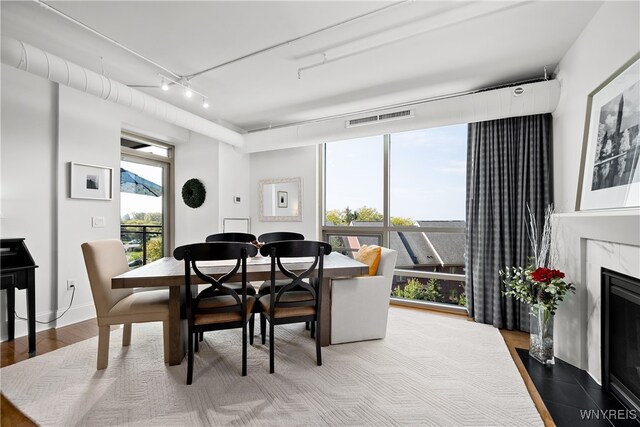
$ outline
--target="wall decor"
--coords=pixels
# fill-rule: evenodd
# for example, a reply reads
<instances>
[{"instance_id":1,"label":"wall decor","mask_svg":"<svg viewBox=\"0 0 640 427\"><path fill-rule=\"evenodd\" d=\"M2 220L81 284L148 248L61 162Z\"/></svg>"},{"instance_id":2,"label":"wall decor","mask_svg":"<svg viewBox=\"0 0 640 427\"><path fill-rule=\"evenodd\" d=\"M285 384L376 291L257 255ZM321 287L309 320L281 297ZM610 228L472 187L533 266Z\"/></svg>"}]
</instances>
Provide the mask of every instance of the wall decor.
<instances>
[{"instance_id":1,"label":"wall decor","mask_svg":"<svg viewBox=\"0 0 640 427\"><path fill-rule=\"evenodd\" d=\"M576 202L576 210L585 210L640 207L640 168L638 164L640 157L640 53L636 55L588 96L587 110L578 191Z\"/></svg>"},{"instance_id":2,"label":"wall decor","mask_svg":"<svg viewBox=\"0 0 640 427\"><path fill-rule=\"evenodd\" d=\"M80 163L74 162L70 162L70 198L104 200L112 200L113 194L113 169L108 167Z\"/></svg>"},{"instance_id":3,"label":"wall decor","mask_svg":"<svg viewBox=\"0 0 640 427\"><path fill-rule=\"evenodd\" d=\"M259 220L268 222L283 221L302 221L302 177L296 177L292 178L268 179L259 181Z\"/></svg>"},{"instance_id":4,"label":"wall decor","mask_svg":"<svg viewBox=\"0 0 640 427\"><path fill-rule=\"evenodd\" d=\"M185 204L190 207L194 209L200 207L204 203L206 196L206 190L203 184L198 178L193 178L186 181L182 188L182 197Z\"/></svg>"}]
</instances>

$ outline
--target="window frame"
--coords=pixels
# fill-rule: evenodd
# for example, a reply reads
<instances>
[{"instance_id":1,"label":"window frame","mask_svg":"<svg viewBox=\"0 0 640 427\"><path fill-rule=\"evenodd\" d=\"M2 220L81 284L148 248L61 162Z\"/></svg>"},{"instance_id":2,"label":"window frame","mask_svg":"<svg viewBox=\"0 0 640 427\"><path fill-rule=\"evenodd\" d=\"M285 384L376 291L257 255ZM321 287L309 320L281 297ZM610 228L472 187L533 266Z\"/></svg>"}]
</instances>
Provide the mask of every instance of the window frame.
<instances>
[{"instance_id":1,"label":"window frame","mask_svg":"<svg viewBox=\"0 0 640 427\"><path fill-rule=\"evenodd\" d=\"M383 226L371 226L363 227L326 225L326 149L327 143L319 144L318 149L319 169L318 188L319 194L318 198L319 214L319 234L323 241L327 241L329 235L382 235L382 246L389 247L391 232L426 232L459 233L461 229L454 227L449 228L410 226L393 226L390 221L390 206L391 154L391 133L384 133L383 138ZM394 304L419 308L434 309L459 314L468 314L467 307L437 302L411 300L390 296L391 302ZM432 278L466 282L465 275L448 273L414 270L411 277ZM395 268L394 275L409 277L407 274L413 270Z\"/></svg>"}]
</instances>

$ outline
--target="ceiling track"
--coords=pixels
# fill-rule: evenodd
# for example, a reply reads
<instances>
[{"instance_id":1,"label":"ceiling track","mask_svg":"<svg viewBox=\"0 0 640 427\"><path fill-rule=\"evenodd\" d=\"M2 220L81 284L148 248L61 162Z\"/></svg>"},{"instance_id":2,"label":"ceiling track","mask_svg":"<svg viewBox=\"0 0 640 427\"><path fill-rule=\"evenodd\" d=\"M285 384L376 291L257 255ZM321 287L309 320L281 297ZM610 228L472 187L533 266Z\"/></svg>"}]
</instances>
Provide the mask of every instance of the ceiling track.
<instances>
[{"instance_id":1,"label":"ceiling track","mask_svg":"<svg viewBox=\"0 0 640 427\"><path fill-rule=\"evenodd\" d=\"M244 55L206 69L187 75L181 75L169 69L126 46L116 40L109 37L103 34L91 27L40 0L32 0L47 10L52 12L90 32L95 35L107 41L169 74L177 79L183 79L190 80L198 76L234 63L253 57L307 38L332 29L357 21L366 17L381 13L403 4L407 3L412 0L402 0L371 11L339 22L319 29L311 32Z\"/></svg>"},{"instance_id":2,"label":"ceiling track","mask_svg":"<svg viewBox=\"0 0 640 427\"><path fill-rule=\"evenodd\" d=\"M488 87L480 89L459 92L443 95L431 97L375 108L353 112L345 113L306 120L275 125L248 130L247 133L253 133L289 127L315 123L344 118L351 117L356 115L371 114L390 109L410 107L426 103L447 99L454 98L507 87L511 87L548 80L546 73L546 65L545 68L545 76L541 78L536 78L498 85Z\"/></svg>"}]
</instances>

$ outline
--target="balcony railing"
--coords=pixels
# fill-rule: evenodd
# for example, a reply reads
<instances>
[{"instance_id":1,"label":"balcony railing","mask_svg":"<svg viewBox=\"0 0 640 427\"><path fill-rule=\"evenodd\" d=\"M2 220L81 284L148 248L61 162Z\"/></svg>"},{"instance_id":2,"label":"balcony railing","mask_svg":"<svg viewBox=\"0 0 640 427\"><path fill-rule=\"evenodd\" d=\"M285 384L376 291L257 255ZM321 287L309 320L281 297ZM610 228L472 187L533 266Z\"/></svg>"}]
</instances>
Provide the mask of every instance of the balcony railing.
<instances>
[{"instance_id":1,"label":"balcony railing","mask_svg":"<svg viewBox=\"0 0 640 427\"><path fill-rule=\"evenodd\" d=\"M447 229L440 227L434 229L413 227L396 227L391 229L390 234L401 230L404 235L392 240L390 245L406 252L402 258L404 263L409 263L408 257L415 261L413 266L400 265L395 268L392 289L391 299L393 303L402 305L421 306L463 313L467 312L466 305L464 264L446 265L435 262L434 257L426 257L425 250L414 246L422 244L427 241L404 238L414 233L433 232L440 233L440 237L448 233L460 233L460 227ZM382 245L386 233L383 228L373 230L353 227L346 228L324 227L323 239L331 244L334 251L353 257L361 245L366 244ZM463 258L462 254L457 258Z\"/></svg>"},{"instance_id":2,"label":"balcony railing","mask_svg":"<svg viewBox=\"0 0 640 427\"><path fill-rule=\"evenodd\" d=\"M149 246L152 239L160 239L160 258L162 255L162 241L163 229L162 225L136 224L121 224L121 239L126 251L130 267L138 267L159 258L156 256L149 256ZM139 252L142 252L141 256L137 256Z\"/></svg>"}]
</instances>

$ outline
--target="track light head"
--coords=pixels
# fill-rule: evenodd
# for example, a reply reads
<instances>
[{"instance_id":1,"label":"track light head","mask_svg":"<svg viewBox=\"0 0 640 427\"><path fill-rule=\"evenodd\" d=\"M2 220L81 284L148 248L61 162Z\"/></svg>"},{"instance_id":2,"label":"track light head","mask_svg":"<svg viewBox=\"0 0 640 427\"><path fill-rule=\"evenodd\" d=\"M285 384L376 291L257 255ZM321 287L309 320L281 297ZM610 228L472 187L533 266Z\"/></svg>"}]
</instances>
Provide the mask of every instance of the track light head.
<instances>
[{"instance_id":1,"label":"track light head","mask_svg":"<svg viewBox=\"0 0 640 427\"><path fill-rule=\"evenodd\" d=\"M162 81L161 85L161 89L164 91L168 91L169 90L169 86L167 80L163 78Z\"/></svg>"},{"instance_id":2,"label":"track light head","mask_svg":"<svg viewBox=\"0 0 640 427\"><path fill-rule=\"evenodd\" d=\"M209 103L207 99L205 98L203 98L202 107L206 109L209 108Z\"/></svg>"}]
</instances>

